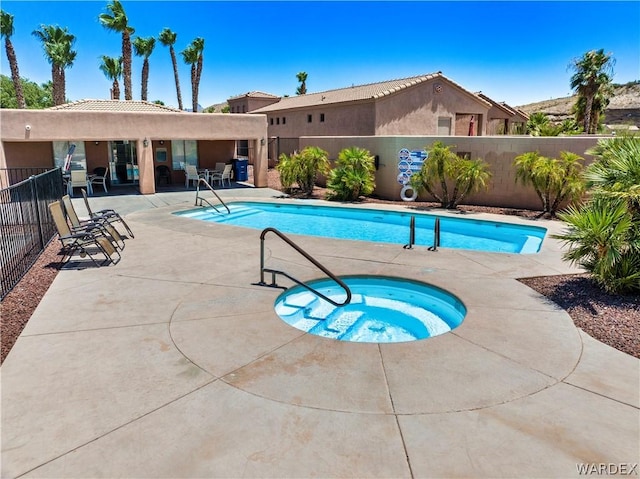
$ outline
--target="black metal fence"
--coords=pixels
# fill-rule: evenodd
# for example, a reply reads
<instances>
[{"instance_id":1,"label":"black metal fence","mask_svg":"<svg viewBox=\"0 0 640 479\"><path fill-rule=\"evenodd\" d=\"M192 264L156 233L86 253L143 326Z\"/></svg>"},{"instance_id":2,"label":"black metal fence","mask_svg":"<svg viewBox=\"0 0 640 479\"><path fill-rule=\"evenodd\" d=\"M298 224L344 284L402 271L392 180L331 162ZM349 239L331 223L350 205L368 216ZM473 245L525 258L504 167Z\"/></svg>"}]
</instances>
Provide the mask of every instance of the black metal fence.
<instances>
[{"instance_id":1,"label":"black metal fence","mask_svg":"<svg viewBox=\"0 0 640 479\"><path fill-rule=\"evenodd\" d=\"M33 167L20 167L16 168L6 168L0 169L0 189L3 189L27 179L31 177L51 170L51 168Z\"/></svg>"},{"instance_id":2,"label":"black metal fence","mask_svg":"<svg viewBox=\"0 0 640 479\"><path fill-rule=\"evenodd\" d=\"M11 186L0 190L0 299L4 298L20 280L33 264L56 233L56 229L48 209L48 204L61 198L63 193L63 184L61 168L56 168L29 178Z\"/></svg>"}]
</instances>

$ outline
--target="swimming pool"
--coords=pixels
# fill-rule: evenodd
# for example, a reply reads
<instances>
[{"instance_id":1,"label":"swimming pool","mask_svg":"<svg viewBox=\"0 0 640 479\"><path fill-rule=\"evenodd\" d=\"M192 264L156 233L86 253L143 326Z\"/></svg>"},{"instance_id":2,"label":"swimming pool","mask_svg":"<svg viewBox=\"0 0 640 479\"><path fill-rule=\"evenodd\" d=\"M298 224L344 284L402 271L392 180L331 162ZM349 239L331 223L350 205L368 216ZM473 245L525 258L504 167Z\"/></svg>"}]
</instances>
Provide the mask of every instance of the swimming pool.
<instances>
[{"instance_id":1,"label":"swimming pool","mask_svg":"<svg viewBox=\"0 0 640 479\"><path fill-rule=\"evenodd\" d=\"M323 337L352 342L389 343L412 341L433 337L449 332L461 324L467 311L460 300L449 292L428 284L406 279L382 276L347 276L340 279L351 289L352 299L346 306L334 306L300 285L283 292L275 301L275 312L288 324L300 330ZM308 282L309 286L335 301L344 301L346 293L337 283L329 278Z\"/></svg>"},{"instance_id":2,"label":"swimming pool","mask_svg":"<svg viewBox=\"0 0 640 479\"><path fill-rule=\"evenodd\" d=\"M219 212L212 208L200 208L174 213L184 217L262 230L270 226L286 233L354 240L401 244L409 243L409 226L411 217L415 216L415 245L432 246L434 241L434 226L436 218L440 218L440 247L466 249L493 252L529 254L539 252L547 229L540 227L466 218L459 218L415 212L402 212L373 209L318 205L305 203L228 202L231 213Z\"/></svg>"}]
</instances>

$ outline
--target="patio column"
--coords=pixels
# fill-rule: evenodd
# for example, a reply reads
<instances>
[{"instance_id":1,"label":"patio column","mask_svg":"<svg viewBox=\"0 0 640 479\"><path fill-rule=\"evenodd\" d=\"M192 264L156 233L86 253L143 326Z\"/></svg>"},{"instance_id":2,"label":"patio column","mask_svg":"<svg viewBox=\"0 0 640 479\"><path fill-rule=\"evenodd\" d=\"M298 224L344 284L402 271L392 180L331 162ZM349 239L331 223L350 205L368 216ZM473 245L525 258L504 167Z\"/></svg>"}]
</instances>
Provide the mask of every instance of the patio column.
<instances>
[{"instance_id":1,"label":"patio column","mask_svg":"<svg viewBox=\"0 0 640 479\"><path fill-rule=\"evenodd\" d=\"M267 153L268 147L268 142L266 137L264 138L253 140L253 147L252 149L255 153L255 157L253 162L254 168L253 175L254 173L254 187L267 187L268 185L267 175L268 171L268 157Z\"/></svg>"},{"instance_id":2,"label":"patio column","mask_svg":"<svg viewBox=\"0 0 640 479\"><path fill-rule=\"evenodd\" d=\"M139 172L139 189L141 194L155 194L155 187L153 155L152 141L145 137L145 138L137 140L137 157Z\"/></svg>"}]
</instances>

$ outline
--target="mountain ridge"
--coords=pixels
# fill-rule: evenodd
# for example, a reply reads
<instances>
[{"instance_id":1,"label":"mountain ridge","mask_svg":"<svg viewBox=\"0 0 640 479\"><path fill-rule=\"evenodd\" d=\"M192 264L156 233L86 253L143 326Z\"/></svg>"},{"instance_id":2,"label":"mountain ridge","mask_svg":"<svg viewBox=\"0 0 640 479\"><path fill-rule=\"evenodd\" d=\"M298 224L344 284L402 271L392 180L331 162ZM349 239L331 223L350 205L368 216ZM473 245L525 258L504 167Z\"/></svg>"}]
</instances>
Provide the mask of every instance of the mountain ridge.
<instances>
[{"instance_id":1,"label":"mountain ridge","mask_svg":"<svg viewBox=\"0 0 640 479\"><path fill-rule=\"evenodd\" d=\"M610 102L605 112L605 124L622 125L633 125L640 126L640 80L621 85L615 84ZM552 99L528 104L516 107L530 115L537 112L541 112L547 115L553 121L561 121L572 116L571 110L577 99L577 94L572 96Z\"/></svg>"}]
</instances>

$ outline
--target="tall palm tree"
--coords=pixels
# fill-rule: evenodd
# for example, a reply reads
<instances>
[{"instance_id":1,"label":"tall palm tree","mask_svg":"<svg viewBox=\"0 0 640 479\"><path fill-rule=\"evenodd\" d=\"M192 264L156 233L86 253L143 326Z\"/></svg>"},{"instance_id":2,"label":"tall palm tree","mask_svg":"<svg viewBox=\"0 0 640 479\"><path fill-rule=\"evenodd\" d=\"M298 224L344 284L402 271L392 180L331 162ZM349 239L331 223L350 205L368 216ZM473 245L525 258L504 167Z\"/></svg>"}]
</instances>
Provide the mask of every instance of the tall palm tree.
<instances>
[{"instance_id":1,"label":"tall palm tree","mask_svg":"<svg viewBox=\"0 0 640 479\"><path fill-rule=\"evenodd\" d=\"M193 112L198 112L198 101L199 85L202 69L203 59L204 39L199 37L192 41L192 43L186 48L181 53L186 64L191 64L192 103Z\"/></svg>"},{"instance_id":2,"label":"tall palm tree","mask_svg":"<svg viewBox=\"0 0 640 479\"><path fill-rule=\"evenodd\" d=\"M588 51L580 58L574 60L572 67L575 72L570 79L570 86L580 97L584 97L585 102L583 123L585 133L592 134L596 132L592 118L593 106L594 100L599 92L603 92L607 90L612 81L614 60L610 54L605 54L603 49Z\"/></svg>"},{"instance_id":3,"label":"tall palm tree","mask_svg":"<svg viewBox=\"0 0 640 479\"><path fill-rule=\"evenodd\" d=\"M177 34L173 32L168 28L166 28L159 34L159 40L164 46L168 46L170 51L174 73L176 87L178 106L180 110L183 110L183 107L178 73L177 62L175 51L173 46L176 42Z\"/></svg>"},{"instance_id":4,"label":"tall palm tree","mask_svg":"<svg viewBox=\"0 0 640 479\"><path fill-rule=\"evenodd\" d=\"M142 72L141 89L141 100L147 101L149 70L149 63L148 59L154 49L156 39L153 37L141 38L143 37L136 37L133 41L133 45L136 55L144 57Z\"/></svg>"},{"instance_id":5,"label":"tall palm tree","mask_svg":"<svg viewBox=\"0 0 640 479\"><path fill-rule=\"evenodd\" d=\"M52 67L52 72L53 94L54 105L59 105L65 103L66 99L66 82L65 69L72 66L77 54L72 48L75 41L75 36L69 33L67 28L62 28L58 26L48 25L41 25L39 30L32 31L32 34L42 42L45 56Z\"/></svg>"},{"instance_id":6,"label":"tall palm tree","mask_svg":"<svg viewBox=\"0 0 640 479\"><path fill-rule=\"evenodd\" d=\"M6 53L10 67L12 80L15 90L18 108L25 109L26 105L22 84L20 78L18 65L16 55L10 37L14 34L13 20L14 16L0 9L0 36L4 37Z\"/></svg>"},{"instance_id":7,"label":"tall palm tree","mask_svg":"<svg viewBox=\"0 0 640 479\"><path fill-rule=\"evenodd\" d=\"M131 75L132 59L132 55L131 36L135 31L132 27L128 25L128 19L121 3L117 0L113 0L106 7L110 13L103 13L99 15L99 21L107 30L118 32L122 34L122 66L125 100L132 100L132 79Z\"/></svg>"},{"instance_id":8,"label":"tall palm tree","mask_svg":"<svg viewBox=\"0 0 640 479\"><path fill-rule=\"evenodd\" d=\"M299 72L296 76L297 79L300 83L296 91L297 96L298 95L303 95L307 93L306 84L306 82L308 75L306 72Z\"/></svg>"},{"instance_id":9,"label":"tall palm tree","mask_svg":"<svg viewBox=\"0 0 640 479\"><path fill-rule=\"evenodd\" d=\"M111 99L120 100L120 92L119 79L122 75L122 59L104 55L100 57L102 61L99 68L105 75L108 79L113 81L111 92Z\"/></svg>"}]
</instances>

